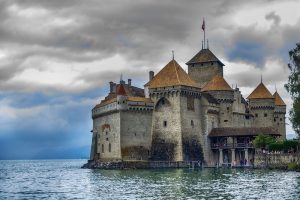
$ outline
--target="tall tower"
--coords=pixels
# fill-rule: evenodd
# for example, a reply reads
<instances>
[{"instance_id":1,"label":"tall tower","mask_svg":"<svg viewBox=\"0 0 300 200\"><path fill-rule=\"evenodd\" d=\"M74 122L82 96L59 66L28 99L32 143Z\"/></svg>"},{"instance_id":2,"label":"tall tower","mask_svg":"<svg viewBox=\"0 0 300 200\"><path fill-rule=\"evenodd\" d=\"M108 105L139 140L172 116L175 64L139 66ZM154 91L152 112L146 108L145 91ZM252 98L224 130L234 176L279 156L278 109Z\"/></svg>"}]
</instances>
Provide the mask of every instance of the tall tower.
<instances>
[{"instance_id":1,"label":"tall tower","mask_svg":"<svg viewBox=\"0 0 300 200\"><path fill-rule=\"evenodd\" d=\"M207 48L208 49L203 49L196 54L191 60L186 63L188 66L188 74L198 83L201 88L214 77L217 75L219 75L223 77L223 68L224 64Z\"/></svg>"},{"instance_id":2,"label":"tall tower","mask_svg":"<svg viewBox=\"0 0 300 200\"><path fill-rule=\"evenodd\" d=\"M280 96L277 91L273 94L273 96L275 99L275 103L274 120L274 127L276 127L277 128L279 133L282 135L282 139L286 139L286 134L285 119L286 109L286 105Z\"/></svg>"}]
</instances>

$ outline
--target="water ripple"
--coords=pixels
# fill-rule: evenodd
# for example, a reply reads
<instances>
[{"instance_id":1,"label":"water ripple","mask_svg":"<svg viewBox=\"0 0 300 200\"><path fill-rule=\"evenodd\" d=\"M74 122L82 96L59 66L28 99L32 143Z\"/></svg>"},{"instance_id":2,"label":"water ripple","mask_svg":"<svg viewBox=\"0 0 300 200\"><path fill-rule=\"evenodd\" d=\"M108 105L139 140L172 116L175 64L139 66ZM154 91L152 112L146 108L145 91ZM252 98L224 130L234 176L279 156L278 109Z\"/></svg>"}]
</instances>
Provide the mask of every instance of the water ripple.
<instances>
[{"instance_id":1,"label":"water ripple","mask_svg":"<svg viewBox=\"0 0 300 200\"><path fill-rule=\"evenodd\" d=\"M300 173L292 172L261 170L237 169L211 169L197 170L193 171L186 169L152 170L98 170L80 169L80 166L86 161L82 160L39 160L35 161L0 161L0 199L131 199L216 199L220 200L243 199L300 199Z\"/></svg>"}]
</instances>

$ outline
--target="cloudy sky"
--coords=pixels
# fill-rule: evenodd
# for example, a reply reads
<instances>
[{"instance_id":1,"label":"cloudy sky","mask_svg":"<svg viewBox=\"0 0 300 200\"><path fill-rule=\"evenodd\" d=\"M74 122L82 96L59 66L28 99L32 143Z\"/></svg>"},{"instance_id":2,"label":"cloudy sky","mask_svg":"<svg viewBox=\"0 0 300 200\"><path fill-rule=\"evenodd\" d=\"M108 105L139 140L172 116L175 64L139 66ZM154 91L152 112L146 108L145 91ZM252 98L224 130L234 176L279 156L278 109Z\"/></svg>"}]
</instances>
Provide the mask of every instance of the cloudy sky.
<instances>
[{"instance_id":1,"label":"cloudy sky","mask_svg":"<svg viewBox=\"0 0 300 200\"><path fill-rule=\"evenodd\" d=\"M202 21L205 16L209 47L225 65L225 78L229 83L240 87L245 98L257 86L262 74L264 82L272 93L275 91L275 85L290 109L292 101L284 88L289 72L287 66L289 61L288 53L300 39L300 1L252 0L254 1L232 0L207 1L191 0L184 1L176 0L139 1L127 0L63 0L0 0L0 158L79 158L88 156L91 139L90 131L92 126L90 111L95 104L101 100L108 90L108 81L118 81L121 73L125 79L132 78L133 84L141 87L147 80L149 70L159 71L171 58L171 51L175 50L175 59L187 70L185 63L200 50L203 33L201 29ZM289 124L286 132L291 135L293 131Z\"/></svg>"}]
</instances>

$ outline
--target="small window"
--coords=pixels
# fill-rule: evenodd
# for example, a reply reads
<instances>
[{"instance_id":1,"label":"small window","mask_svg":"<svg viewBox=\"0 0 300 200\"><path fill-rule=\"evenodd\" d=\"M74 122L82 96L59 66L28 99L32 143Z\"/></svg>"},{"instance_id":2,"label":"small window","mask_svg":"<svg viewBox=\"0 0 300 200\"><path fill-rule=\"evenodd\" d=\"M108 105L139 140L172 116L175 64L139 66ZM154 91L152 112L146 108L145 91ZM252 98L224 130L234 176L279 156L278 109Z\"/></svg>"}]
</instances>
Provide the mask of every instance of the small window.
<instances>
[{"instance_id":1,"label":"small window","mask_svg":"<svg viewBox=\"0 0 300 200\"><path fill-rule=\"evenodd\" d=\"M106 138L106 141L108 141L108 138Z\"/></svg>"},{"instance_id":2,"label":"small window","mask_svg":"<svg viewBox=\"0 0 300 200\"><path fill-rule=\"evenodd\" d=\"M212 123L212 128L214 128L215 127L214 120Z\"/></svg>"},{"instance_id":3,"label":"small window","mask_svg":"<svg viewBox=\"0 0 300 200\"><path fill-rule=\"evenodd\" d=\"M104 153L104 144L102 144L102 153Z\"/></svg>"},{"instance_id":4,"label":"small window","mask_svg":"<svg viewBox=\"0 0 300 200\"><path fill-rule=\"evenodd\" d=\"M274 122L276 122L276 118L274 118Z\"/></svg>"},{"instance_id":5,"label":"small window","mask_svg":"<svg viewBox=\"0 0 300 200\"><path fill-rule=\"evenodd\" d=\"M213 62L211 62L211 65L213 65Z\"/></svg>"},{"instance_id":6,"label":"small window","mask_svg":"<svg viewBox=\"0 0 300 200\"><path fill-rule=\"evenodd\" d=\"M203 63L201 63L201 66L203 66Z\"/></svg>"},{"instance_id":7,"label":"small window","mask_svg":"<svg viewBox=\"0 0 300 200\"><path fill-rule=\"evenodd\" d=\"M106 135L108 135L108 132L106 130Z\"/></svg>"},{"instance_id":8,"label":"small window","mask_svg":"<svg viewBox=\"0 0 300 200\"><path fill-rule=\"evenodd\" d=\"M228 122L228 120L224 120L224 122Z\"/></svg>"},{"instance_id":9,"label":"small window","mask_svg":"<svg viewBox=\"0 0 300 200\"><path fill-rule=\"evenodd\" d=\"M267 117L267 113L264 113L264 117Z\"/></svg>"},{"instance_id":10,"label":"small window","mask_svg":"<svg viewBox=\"0 0 300 200\"><path fill-rule=\"evenodd\" d=\"M163 124L164 127L167 127L167 121L164 121Z\"/></svg>"},{"instance_id":11,"label":"small window","mask_svg":"<svg viewBox=\"0 0 300 200\"><path fill-rule=\"evenodd\" d=\"M282 118L280 118L280 121L282 121Z\"/></svg>"},{"instance_id":12,"label":"small window","mask_svg":"<svg viewBox=\"0 0 300 200\"><path fill-rule=\"evenodd\" d=\"M227 107L227 111L229 111L229 107Z\"/></svg>"},{"instance_id":13,"label":"small window","mask_svg":"<svg viewBox=\"0 0 300 200\"><path fill-rule=\"evenodd\" d=\"M194 122L195 121L191 120L191 126L194 127Z\"/></svg>"},{"instance_id":14,"label":"small window","mask_svg":"<svg viewBox=\"0 0 300 200\"><path fill-rule=\"evenodd\" d=\"M166 104L165 103L164 99L162 99L161 102L162 105Z\"/></svg>"},{"instance_id":15,"label":"small window","mask_svg":"<svg viewBox=\"0 0 300 200\"><path fill-rule=\"evenodd\" d=\"M109 152L111 152L111 143L109 143Z\"/></svg>"},{"instance_id":16,"label":"small window","mask_svg":"<svg viewBox=\"0 0 300 200\"><path fill-rule=\"evenodd\" d=\"M258 114L256 112L255 117L258 117Z\"/></svg>"},{"instance_id":17,"label":"small window","mask_svg":"<svg viewBox=\"0 0 300 200\"><path fill-rule=\"evenodd\" d=\"M138 134L134 133L135 136Z\"/></svg>"},{"instance_id":18,"label":"small window","mask_svg":"<svg viewBox=\"0 0 300 200\"><path fill-rule=\"evenodd\" d=\"M118 104L120 104L119 100L117 103Z\"/></svg>"}]
</instances>

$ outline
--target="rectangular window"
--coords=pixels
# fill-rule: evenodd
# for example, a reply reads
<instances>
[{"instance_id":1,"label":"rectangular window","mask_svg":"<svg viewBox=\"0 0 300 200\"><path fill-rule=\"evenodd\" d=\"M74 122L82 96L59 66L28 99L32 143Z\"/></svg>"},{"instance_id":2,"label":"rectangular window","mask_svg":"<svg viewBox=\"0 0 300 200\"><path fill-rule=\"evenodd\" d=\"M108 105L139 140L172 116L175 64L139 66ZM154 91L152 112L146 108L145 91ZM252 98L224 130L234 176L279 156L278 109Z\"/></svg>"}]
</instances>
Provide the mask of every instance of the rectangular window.
<instances>
[{"instance_id":1,"label":"rectangular window","mask_svg":"<svg viewBox=\"0 0 300 200\"><path fill-rule=\"evenodd\" d=\"M164 121L163 124L164 127L167 127L167 121Z\"/></svg>"},{"instance_id":2,"label":"rectangular window","mask_svg":"<svg viewBox=\"0 0 300 200\"><path fill-rule=\"evenodd\" d=\"M109 152L111 152L111 143L109 143Z\"/></svg>"},{"instance_id":3,"label":"rectangular window","mask_svg":"<svg viewBox=\"0 0 300 200\"><path fill-rule=\"evenodd\" d=\"M193 112L195 108L194 107L194 97L190 96L188 96L187 99L187 110L193 110Z\"/></svg>"},{"instance_id":4,"label":"rectangular window","mask_svg":"<svg viewBox=\"0 0 300 200\"><path fill-rule=\"evenodd\" d=\"M264 113L264 117L267 117L267 113Z\"/></svg>"},{"instance_id":5,"label":"rectangular window","mask_svg":"<svg viewBox=\"0 0 300 200\"><path fill-rule=\"evenodd\" d=\"M256 112L255 117L258 117L258 114Z\"/></svg>"},{"instance_id":6,"label":"rectangular window","mask_svg":"<svg viewBox=\"0 0 300 200\"><path fill-rule=\"evenodd\" d=\"M104 144L102 144L102 153L104 153Z\"/></svg>"}]
</instances>

